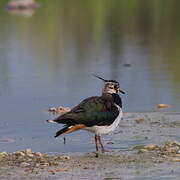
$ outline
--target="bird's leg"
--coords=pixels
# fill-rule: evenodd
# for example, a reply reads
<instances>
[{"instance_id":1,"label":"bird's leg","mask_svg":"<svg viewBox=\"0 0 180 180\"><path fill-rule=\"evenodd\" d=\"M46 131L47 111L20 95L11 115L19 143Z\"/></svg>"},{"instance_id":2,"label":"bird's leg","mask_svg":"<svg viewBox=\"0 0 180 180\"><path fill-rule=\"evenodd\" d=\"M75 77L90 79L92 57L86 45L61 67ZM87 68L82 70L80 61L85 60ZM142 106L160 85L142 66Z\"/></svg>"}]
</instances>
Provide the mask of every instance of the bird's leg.
<instances>
[{"instance_id":1,"label":"bird's leg","mask_svg":"<svg viewBox=\"0 0 180 180\"><path fill-rule=\"evenodd\" d=\"M63 139L64 145L66 144L66 140L65 135Z\"/></svg>"},{"instance_id":2,"label":"bird's leg","mask_svg":"<svg viewBox=\"0 0 180 180\"><path fill-rule=\"evenodd\" d=\"M95 135L95 139L96 151L97 153L99 151L98 144L98 137L99 136Z\"/></svg>"},{"instance_id":3,"label":"bird's leg","mask_svg":"<svg viewBox=\"0 0 180 180\"><path fill-rule=\"evenodd\" d=\"M98 137L98 140L100 144L102 151L103 154L105 151L104 147L101 141L101 137L100 136L96 136Z\"/></svg>"},{"instance_id":4,"label":"bird's leg","mask_svg":"<svg viewBox=\"0 0 180 180\"><path fill-rule=\"evenodd\" d=\"M95 135L95 143L96 147L96 151L95 155L96 153L96 158L100 157L99 156L99 152L98 154L99 151L98 144L98 137L99 136Z\"/></svg>"}]
</instances>

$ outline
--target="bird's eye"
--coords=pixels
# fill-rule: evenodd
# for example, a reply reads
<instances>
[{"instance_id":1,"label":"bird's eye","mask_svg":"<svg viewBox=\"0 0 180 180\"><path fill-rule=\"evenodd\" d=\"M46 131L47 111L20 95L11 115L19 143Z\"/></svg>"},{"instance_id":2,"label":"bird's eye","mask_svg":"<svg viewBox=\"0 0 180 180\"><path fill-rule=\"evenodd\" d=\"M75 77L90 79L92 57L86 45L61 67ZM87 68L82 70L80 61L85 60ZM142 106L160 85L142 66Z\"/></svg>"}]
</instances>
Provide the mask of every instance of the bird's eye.
<instances>
[{"instance_id":1,"label":"bird's eye","mask_svg":"<svg viewBox=\"0 0 180 180\"><path fill-rule=\"evenodd\" d=\"M117 89L120 87L117 85L115 85L114 88Z\"/></svg>"},{"instance_id":2,"label":"bird's eye","mask_svg":"<svg viewBox=\"0 0 180 180\"><path fill-rule=\"evenodd\" d=\"M113 89L115 89L111 86L108 88Z\"/></svg>"}]
</instances>

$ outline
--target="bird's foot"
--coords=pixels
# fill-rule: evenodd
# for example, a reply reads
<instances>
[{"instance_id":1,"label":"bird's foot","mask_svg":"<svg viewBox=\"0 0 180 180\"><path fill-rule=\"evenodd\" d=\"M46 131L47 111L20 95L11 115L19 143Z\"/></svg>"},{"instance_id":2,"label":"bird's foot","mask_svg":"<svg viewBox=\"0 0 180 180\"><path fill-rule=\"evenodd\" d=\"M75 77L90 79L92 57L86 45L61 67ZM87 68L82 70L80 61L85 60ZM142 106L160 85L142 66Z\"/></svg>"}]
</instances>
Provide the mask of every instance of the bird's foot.
<instances>
[{"instance_id":1,"label":"bird's foot","mask_svg":"<svg viewBox=\"0 0 180 180\"><path fill-rule=\"evenodd\" d=\"M101 150L103 151L96 151L95 153L95 157L98 158L99 156L105 154L103 153L107 153L110 152L108 153L113 152L113 150L105 149Z\"/></svg>"},{"instance_id":2,"label":"bird's foot","mask_svg":"<svg viewBox=\"0 0 180 180\"><path fill-rule=\"evenodd\" d=\"M95 157L98 158L99 156L99 152L95 152Z\"/></svg>"},{"instance_id":3,"label":"bird's foot","mask_svg":"<svg viewBox=\"0 0 180 180\"><path fill-rule=\"evenodd\" d=\"M97 152L92 152L94 153L96 158L100 157L100 156L104 154L100 151L95 151Z\"/></svg>"}]
</instances>

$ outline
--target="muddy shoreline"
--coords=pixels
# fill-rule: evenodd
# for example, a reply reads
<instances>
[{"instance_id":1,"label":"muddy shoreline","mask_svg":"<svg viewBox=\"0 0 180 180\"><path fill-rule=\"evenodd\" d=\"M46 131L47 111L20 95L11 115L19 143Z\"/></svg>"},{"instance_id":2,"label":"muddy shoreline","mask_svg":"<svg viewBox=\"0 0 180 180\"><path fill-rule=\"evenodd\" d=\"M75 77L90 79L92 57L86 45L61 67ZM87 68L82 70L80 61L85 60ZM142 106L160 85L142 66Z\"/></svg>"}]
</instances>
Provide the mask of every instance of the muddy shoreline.
<instances>
[{"instance_id":1,"label":"muddy shoreline","mask_svg":"<svg viewBox=\"0 0 180 180\"><path fill-rule=\"evenodd\" d=\"M124 118L119 127L111 136L111 142L108 137L104 139L106 147L113 151L103 154L99 154L98 158L95 157L95 153L69 153L63 154L61 153L52 155L48 154L34 152L30 149L28 149L16 152L6 153L7 152L0 153L0 179L45 179L95 179L109 180L116 179L154 179L169 179L178 180L180 175L180 143L178 142L180 135L180 112L155 112L151 113L125 113ZM118 142L122 146L121 142L125 142L129 143L129 141L137 141L136 145L133 144L124 149L115 147Z\"/></svg>"},{"instance_id":2,"label":"muddy shoreline","mask_svg":"<svg viewBox=\"0 0 180 180\"><path fill-rule=\"evenodd\" d=\"M178 179L180 170L179 162L174 161L170 156L164 156L154 151L140 153L139 152L129 155L122 155L114 153L102 154L97 158L95 158L95 154L91 153L78 155L63 155L51 156L47 157L47 162L52 162L52 164L48 165L44 163L40 166L30 167L28 164L23 166L20 165L14 161L9 164L7 162L1 163L0 174L0 179L158 179L165 178L174 179Z\"/></svg>"}]
</instances>

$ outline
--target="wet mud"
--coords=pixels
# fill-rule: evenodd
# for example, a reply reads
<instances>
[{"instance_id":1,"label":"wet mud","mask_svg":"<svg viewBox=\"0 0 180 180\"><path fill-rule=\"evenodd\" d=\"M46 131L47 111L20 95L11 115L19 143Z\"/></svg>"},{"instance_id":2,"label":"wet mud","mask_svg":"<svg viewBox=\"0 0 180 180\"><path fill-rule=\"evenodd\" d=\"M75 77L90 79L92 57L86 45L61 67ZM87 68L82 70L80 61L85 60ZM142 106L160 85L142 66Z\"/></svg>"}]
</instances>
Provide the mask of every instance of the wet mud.
<instances>
[{"instance_id":1,"label":"wet mud","mask_svg":"<svg viewBox=\"0 0 180 180\"><path fill-rule=\"evenodd\" d=\"M154 180L169 179L178 180L180 176L180 142L178 141L180 138L180 113L176 112L154 112L150 113L125 113L124 118L116 131L112 135L104 137L104 144L110 151L103 154L100 153L97 159L94 152L86 153L68 153L64 154L60 153L51 155L38 152L34 152L30 149L10 153L4 152L0 152L0 179L69 179L81 179L102 180L133 179L142 180L140 179Z\"/></svg>"}]
</instances>

